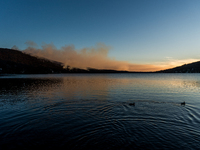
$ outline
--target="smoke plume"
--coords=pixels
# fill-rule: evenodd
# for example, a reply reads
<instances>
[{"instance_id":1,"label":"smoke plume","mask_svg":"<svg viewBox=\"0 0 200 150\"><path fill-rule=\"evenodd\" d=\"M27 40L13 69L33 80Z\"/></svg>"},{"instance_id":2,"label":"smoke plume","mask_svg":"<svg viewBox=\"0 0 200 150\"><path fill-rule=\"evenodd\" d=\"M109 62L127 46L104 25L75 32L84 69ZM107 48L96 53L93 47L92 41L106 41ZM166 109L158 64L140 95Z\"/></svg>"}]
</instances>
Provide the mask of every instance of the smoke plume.
<instances>
[{"instance_id":1,"label":"smoke plume","mask_svg":"<svg viewBox=\"0 0 200 150\"><path fill-rule=\"evenodd\" d=\"M136 71L152 71L161 70L162 68L158 66L150 65L131 64L131 63L124 61L118 61L112 58L108 58L108 53L110 49L111 48L103 44L97 44L96 47L88 48L84 48L80 50L76 50L74 46L72 45L61 47L61 49L57 49L53 44L47 44L43 45L41 49L35 48L35 44L30 42L26 43L30 46L23 51L34 56L41 57L52 60L64 63L64 67L70 66L70 67L86 69L86 68L107 69L117 70Z\"/></svg>"}]
</instances>

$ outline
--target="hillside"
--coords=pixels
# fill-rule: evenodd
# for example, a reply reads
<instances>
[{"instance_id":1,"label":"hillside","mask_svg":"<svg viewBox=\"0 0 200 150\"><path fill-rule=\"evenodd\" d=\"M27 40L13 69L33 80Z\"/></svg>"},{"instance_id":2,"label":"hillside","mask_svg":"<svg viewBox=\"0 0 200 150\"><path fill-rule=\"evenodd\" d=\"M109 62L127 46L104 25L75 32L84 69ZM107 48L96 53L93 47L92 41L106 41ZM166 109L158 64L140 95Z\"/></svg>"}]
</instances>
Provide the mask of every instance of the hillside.
<instances>
[{"instance_id":1,"label":"hillside","mask_svg":"<svg viewBox=\"0 0 200 150\"><path fill-rule=\"evenodd\" d=\"M64 73L131 73L131 72L125 71L108 70L104 70L92 68L88 68L87 70L83 69L70 67L66 69L63 69L63 64L59 62L53 61L47 59L35 57L17 50L8 49L2 48L0 48L0 73L3 74L35 74ZM188 64L169 69L158 71L155 73L200 73L200 61L196 62L195 62ZM136 72L132 72L133 73L138 73Z\"/></svg>"},{"instance_id":2,"label":"hillside","mask_svg":"<svg viewBox=\"0 0 200 150\"><path fill-rule=\"evenodd\" d=\"M0 48L0 74L40 74L59 73L126 73L127 71L106 70L105 70L90 68L86 69L75 68L68 66L67 68L63 68L63 64L59 62L53 61L46 59L33 56L30 55L22 52L23 51L14 50L10 49Z\"/></svg>"},{"instance_id":3,"label":"hillside","mask_svg":"<svg viewBox=\"0 0 200 150\"><path fill-rule=\"evenodd\" d=\"M158 73L200 73L200 61L196 62L195 62L188 64L184 64L184 65L169 69L158 71Z\"/></svg>"},{"instance_id":4,"label":"hillside","mask_svg":"<svg viewBox=\"0 0 200 150\"><path fill-rule=\"evenodd\" d=\"M20 51L16 50L1 48L0 49L0 71L1 73L16 74L20 74L22 73L27 74L46 73L60 73L65 71L62 64L58 62L52 61L45 59L35 57L24 53Z\"/></svg>"}]
</instances>

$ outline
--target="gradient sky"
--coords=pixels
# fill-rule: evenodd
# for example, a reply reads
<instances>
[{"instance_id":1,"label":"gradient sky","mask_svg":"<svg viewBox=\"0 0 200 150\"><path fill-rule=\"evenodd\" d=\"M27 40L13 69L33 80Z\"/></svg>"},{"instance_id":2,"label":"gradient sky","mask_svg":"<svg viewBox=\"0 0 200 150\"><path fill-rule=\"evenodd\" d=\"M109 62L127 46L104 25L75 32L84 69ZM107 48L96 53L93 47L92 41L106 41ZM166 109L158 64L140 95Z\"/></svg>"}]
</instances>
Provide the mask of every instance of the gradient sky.
<instances>
[{"instance_id":1,"label":"gradient sky","mask_svg":"<svg viewBox=\"0 0 200 150\"><path fill-rule=\"evenodd\" d=\"M53 43L58 49L63 46L73 44L77 50L86 47L90 47L95 46L98 42L112 47L108 55L110 57L120 61L127 61L131 63L138 64L171 65L178 65L182 63L188 63L192 61L200 60L200 0L0 0L0 47L7 48L11 48L15 45L22 50L28 46L24 42L31 41L36 42L39 47L45 43Z\"/></svg>"}]
</instances>

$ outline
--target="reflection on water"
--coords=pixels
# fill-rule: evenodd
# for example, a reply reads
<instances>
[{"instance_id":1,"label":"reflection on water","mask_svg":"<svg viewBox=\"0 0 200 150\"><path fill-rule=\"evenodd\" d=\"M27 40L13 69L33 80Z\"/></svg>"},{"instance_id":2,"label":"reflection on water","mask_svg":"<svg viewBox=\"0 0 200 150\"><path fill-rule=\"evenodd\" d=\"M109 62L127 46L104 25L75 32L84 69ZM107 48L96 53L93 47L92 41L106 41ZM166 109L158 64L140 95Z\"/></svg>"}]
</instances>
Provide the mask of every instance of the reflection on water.
<instances>
[{"instance_id":1,"label":"reflection on water","mask_svg":"<svg viewBox=\"0 0 200 150\"><path fill-rule=\"evenodd\" d=\"M199 127L200 119L199 109L200 103L200 78L199 74L73 74L69 75L35 75L14 76L0 77L0 139L4 139L0 141L0 148L6 149L25 148L25 149L42 147L55 149L56 148L85 149L111 149L115 148L120 149L159 149L163 148L168 149L198 149L200 145L200 131ZM180 105L183 101L187 102L185 106ZM132 102L135 102L135 106L128 105Z\"/></svg>"},{"instance_id":2,"label":"reflection on water","mask_svg":"<svg viewBox=\"0 0 200 150\"><path fill-rule=\"evenodd\" d=\"M18 79L14 78L0 78L0 95L2 96L0 102L0 104L3 104L5 102L6 105L8 102L13 104L21 101L28 100L26 99L27 95L29 98L30 96L34 98L35 96L40 95L51 96L52 92L54 92L54 89L56 89L62 81L62 79L52 79L54 80L48 79L39 79L29 78L31 79L23 78ZM4 99L4 97L9 97L7 96L11 97L8 99Z\"/></svg>"}]
</instances>

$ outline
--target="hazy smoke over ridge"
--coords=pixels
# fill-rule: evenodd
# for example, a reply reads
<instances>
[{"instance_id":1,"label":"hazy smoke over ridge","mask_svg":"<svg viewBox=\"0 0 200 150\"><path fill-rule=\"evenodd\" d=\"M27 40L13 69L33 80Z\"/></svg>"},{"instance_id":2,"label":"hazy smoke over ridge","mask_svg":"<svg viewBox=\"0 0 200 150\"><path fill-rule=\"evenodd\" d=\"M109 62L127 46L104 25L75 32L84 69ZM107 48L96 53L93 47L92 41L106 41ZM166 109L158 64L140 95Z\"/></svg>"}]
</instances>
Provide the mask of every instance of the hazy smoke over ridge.
<instances>
[{"instance_id":1,"label":"hazy smoke over ridge","mask_svg":"<svg viewBox=\"0 0 200 150\"><path fill-rule=\"evenodd\" d=\"M41 57L60 62L64 63L65 67L67 66L81 68L85 69L89 67L91 68L102 69L124 70L131 71L154 71L162 69L162 68L157 66L151 65L146 65L132 64L125 61L118 61L114 59L108 57L108 54L110 47L107 46L103 44L99 44L94 48L84 48L80 50L75 50L75 48L73 45L65 46L60 49L58 49L52 44L47 44L43 45L41 49L38 49L33 46L32 47L33 43L29 44L25 43L30 46L24 50L24 52L32 55L35 56Z\"/></svg>"}]
</instances>

